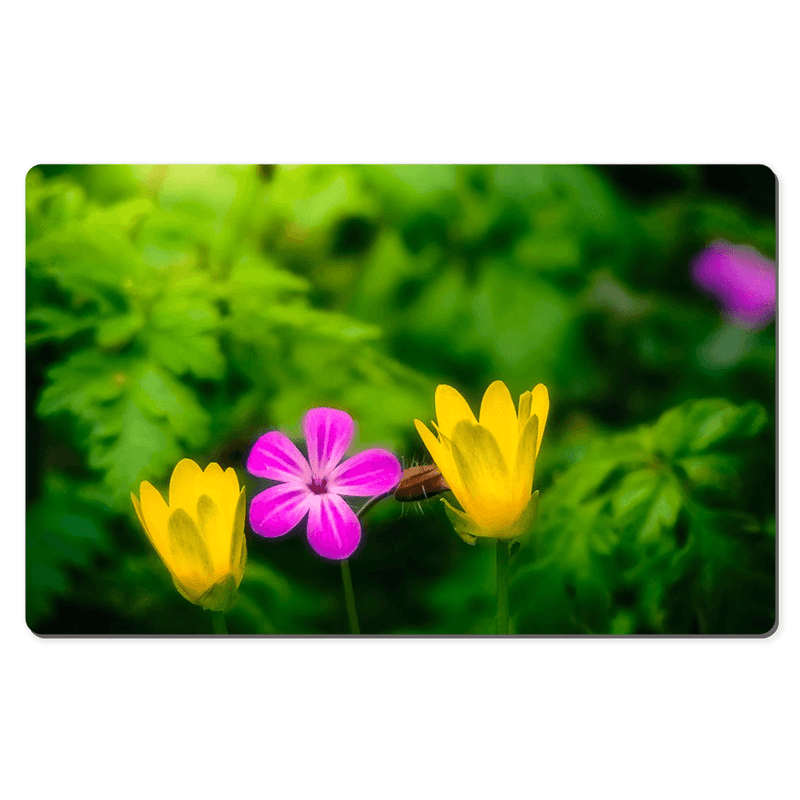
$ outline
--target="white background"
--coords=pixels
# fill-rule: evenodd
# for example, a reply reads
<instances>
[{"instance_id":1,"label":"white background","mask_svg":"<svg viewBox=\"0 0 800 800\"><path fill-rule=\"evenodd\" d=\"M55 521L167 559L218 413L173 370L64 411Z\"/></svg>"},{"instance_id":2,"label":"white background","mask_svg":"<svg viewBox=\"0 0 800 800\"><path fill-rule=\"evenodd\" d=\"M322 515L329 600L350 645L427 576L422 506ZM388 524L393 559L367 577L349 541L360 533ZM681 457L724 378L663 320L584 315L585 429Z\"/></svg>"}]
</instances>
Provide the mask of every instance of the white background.
<instances>
[{"instance_id":1,"label":"white background","mask_svg":"<svg viewBox=\"0 0 800 800\"><path fill-rule=\"evenodd\" d=\"M3 309L7 449L2 463L6 516L3 551L0 788L6 798L350 798L797 798L798 630L796 467L791 445L797 441L796 387L797 281L794 263L798 179L796 26L789 2L683 2L442 3L438 2L265 4L146 1L128 5L88 2L15 4L3 13L4 157L2 161ZM24 174L38 162L322 162L767 163L781 181L781 401L780 628L768 640L39 640L24 625L23 393L24 279Z\"/></svg>"}]
</instances>

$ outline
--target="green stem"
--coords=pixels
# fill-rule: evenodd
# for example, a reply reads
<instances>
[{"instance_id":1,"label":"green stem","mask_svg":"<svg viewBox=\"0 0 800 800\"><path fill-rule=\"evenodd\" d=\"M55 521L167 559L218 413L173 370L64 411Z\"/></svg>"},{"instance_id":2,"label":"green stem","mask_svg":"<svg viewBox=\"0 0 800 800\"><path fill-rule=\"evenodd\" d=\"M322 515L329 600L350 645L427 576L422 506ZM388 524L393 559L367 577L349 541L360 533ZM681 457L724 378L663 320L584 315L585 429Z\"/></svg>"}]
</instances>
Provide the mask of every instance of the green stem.
<instances>
[{"instance_id":1,"label":"green stem","mask_svg":"<svg viewBox=\"0 0 800 800\"><path fill-rule=\"evenodd\" d=\"M359 626L351 577L348 558L340 561L348 619L351 634L360 634Z\"/></svg>"},{"instance_id":2,"label":"green stem","mask_svg":"<svg viewBox=\"0 0 800 800\"><path fill-rule=\"evenodd\" d=\"M212 612L212 625L214 634L219 635L224 635L228 633L224 613L220 612Z\"/></svg>"},{"instance_id":3,"label":"green stem","mask_svg":"<svg viewBox=\"0 0 800 800\"><path fill-rule=\"evenodd\" d=\"M509 633L509 599L508 595L509 573L509 545L508 541L497 539L496 544L497 591L496 634L505 635Z\"/></svg>"},{"instance_id":4,"label":"green stem","mask_svg":"<svg viewBox=\"0 0 800 800\"><path fill-rule=\"evenodd\" d=\"M358 619L350 570L349 561L346 559L340 562L342 575L346 606L350 630L351 634L360 634ZM392 494L392 492L388 492L383 494L375 496L368 500L359 510L356 515L359 519L368 511L379 502Z\"/></svg>"},{"instance_id":5,"label":"green stem","mask_svg":"<svg viewBox=\"0 0 800 800\"><path fill-rule=\"evenodd\" d=\"M377 495L369 499L359 510L356 515L359 519L364 516L367 512L379 502L394 493L390 491L383 494Z\"/></svg>"}]
</instances>

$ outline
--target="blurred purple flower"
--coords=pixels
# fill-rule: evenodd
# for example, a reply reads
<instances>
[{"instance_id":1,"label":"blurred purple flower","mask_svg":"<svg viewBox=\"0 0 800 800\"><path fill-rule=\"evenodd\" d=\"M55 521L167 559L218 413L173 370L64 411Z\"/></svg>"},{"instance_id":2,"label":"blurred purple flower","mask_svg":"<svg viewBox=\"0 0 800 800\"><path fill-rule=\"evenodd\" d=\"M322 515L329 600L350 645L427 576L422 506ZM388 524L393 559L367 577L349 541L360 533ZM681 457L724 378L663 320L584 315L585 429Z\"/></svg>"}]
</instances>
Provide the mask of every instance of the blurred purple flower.
<instances>
[{"instance_id":1,"label":"blurred purple flower","mask_svg":"<svg viewBox=\"0 0 800 800\"><path fill-rule=\"evenodd\" d=\"M692 277L699 288L715 297L728 317L746 327L756 329L762 328L773 318L775 311L776 281L776 268L774 262L764 257L751 247L733 245L724 241L717 241L695 256L692 265Z\"/></svg>"},{"instance_id":2,"label":"blurred purple flower","mask_svg":"<svg viewBox=\"0 0 800 800\"><path fill-rule=\"evenodd\" d=\"M279 432L270 432L258 438L248 458L247 469L251 474L280 482L254 497L250 506L249 517L251 526L256 533L266 537L277 537L288 533L308 515L307 533L309 544L320 555L326 558L339 560L348 558L357 547L361 537L361 522L342 496L371 497L391 491L400 481L402 468L396 457L387 451L379 449L366 450L340 463L352 440L355 426L352 417L344 411L327 408L313 408L306 414L303 424L308 450L308 461L286 435Z\"/></svg>"}]
</instances>

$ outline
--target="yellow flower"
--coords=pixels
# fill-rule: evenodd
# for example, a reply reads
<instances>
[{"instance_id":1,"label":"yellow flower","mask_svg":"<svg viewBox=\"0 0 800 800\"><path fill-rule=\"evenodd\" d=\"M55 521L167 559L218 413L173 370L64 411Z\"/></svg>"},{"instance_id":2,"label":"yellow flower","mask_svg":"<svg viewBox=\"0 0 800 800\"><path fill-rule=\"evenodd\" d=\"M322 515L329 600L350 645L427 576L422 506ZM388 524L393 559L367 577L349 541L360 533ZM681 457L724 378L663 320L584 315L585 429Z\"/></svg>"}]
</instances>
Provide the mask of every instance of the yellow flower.
<instances>
[{"instance_id":1,"label":"yellow flower","mask_svg":"<svg viewBox=\"0 0 800 800\"><path fill-rule=\"evenodd\" d=\"M477 419L460 393L448 385L439 385L435 397L437 423L433 423L438 438L419 419L414 422L426 448L464 511L459 511L445 501L446 511L458 534L471 545L479 538L512 539L526 532L534 522L538 505L538 491L531 496L535 463L541 444L549 408L548 390L541 384L521 395L517 409L505 384L496 380L486 389Z\"/></svg>"},{"instance_id":2,"label":"yellow flower","mask_svg":"<svg viewBox=\"0 0 800 800\"><path fill-rule=\"evenodd\" d=\"M232 468L223 471L217 463L210 463L204 472L193 460L183 459L176 465L170 480L168 505L157 490L147 481L141 483L140 491L141 501L132 493L131 498L138 517L150 541L172 576L176 589L191 602L211 611L226 611L233 605L244 571L246 556L244 529L246 511L245 490L240 488L236 474Z\"/></svg>"}]
</instances>

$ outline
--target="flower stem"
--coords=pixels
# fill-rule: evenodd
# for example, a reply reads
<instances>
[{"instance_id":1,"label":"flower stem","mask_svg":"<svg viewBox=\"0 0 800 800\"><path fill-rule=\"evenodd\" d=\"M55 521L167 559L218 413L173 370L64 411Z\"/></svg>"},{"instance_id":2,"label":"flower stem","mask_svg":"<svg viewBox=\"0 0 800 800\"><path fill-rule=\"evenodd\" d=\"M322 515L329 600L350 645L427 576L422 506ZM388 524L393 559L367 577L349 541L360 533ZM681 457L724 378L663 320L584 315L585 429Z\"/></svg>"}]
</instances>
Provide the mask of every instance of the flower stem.
<instances>
[{"instance_id":1,"label":"flower stem","mask_svg":"<svg viewBox=\"0 0 800 800\"><path fill-rule=\"evenodd\" d=\"M356 515L359 519L379 502L392 494L392 492L388 492L374 496L369 499L359 510Z\"/></svg>"},{"instance_id":2,"label":"flower stem","mask_svg":"<svg viewBox=\"0 0 800 800\"><path fill-rule=\"evenodd\" d=\"M497 593L496 630L497 635L507 635L509 631L509 599L508 594L509 572L509 545L508 541L497 539L496 544Z\"/></svg>"},{"instance_id":3,"label":"flower stem","mask_svg":"<svg viewBox=\"0 0 800 800\"><path fill-rule=\"evenodd\" d=\"M228 633L224 613L220 612L212 612L212 625L214 634L219 635L223 635Z\"/></svg>"},{"instance_id":4,"label":"flower stem","mask_svg":"<svg viewBox=\"0 0 800 800\"><path fill-rule=\"evenodd\" d=\"M351 634L360 634L359 626L351 577L348 558L340 561L348 619Z\"/></svg>"},{"instance_id":5,"label":"flower stem","mask_svg":"<svg viewBox=\"0 0 800 800\"><path fill-rule=\"evenodd\" d=\"M340 561L344 591L350 631L353 634L360 634L358 619L352 582L348 559ZM360 508L356 515L359 519L368 511L379 502L392 494L392 492L387 492L371 498Z\"/></svg>"}]
</instances>

